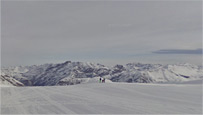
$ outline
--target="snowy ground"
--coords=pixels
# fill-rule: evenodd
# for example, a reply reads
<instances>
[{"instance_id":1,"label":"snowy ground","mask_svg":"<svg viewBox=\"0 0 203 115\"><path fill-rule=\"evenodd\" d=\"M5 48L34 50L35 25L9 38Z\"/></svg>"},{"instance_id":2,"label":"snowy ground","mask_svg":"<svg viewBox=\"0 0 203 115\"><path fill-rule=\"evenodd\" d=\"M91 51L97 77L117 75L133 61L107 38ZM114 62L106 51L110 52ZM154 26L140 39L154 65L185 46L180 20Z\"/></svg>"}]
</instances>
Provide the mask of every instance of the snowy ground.
<instances>
[{"instance_id":1,"label":"snowy ground","mask_svg":"<svg viewBox=\"0 0 203 115\"><path fill-rule=\"evenodd\" d=\"M71 86L35 87L1 87L1 113L4 114L143 114L141 113L148 114L202 114L202 84L142 84L115 83L92 83L88 84L83 84Z\"/></svg>"}]
</instances>

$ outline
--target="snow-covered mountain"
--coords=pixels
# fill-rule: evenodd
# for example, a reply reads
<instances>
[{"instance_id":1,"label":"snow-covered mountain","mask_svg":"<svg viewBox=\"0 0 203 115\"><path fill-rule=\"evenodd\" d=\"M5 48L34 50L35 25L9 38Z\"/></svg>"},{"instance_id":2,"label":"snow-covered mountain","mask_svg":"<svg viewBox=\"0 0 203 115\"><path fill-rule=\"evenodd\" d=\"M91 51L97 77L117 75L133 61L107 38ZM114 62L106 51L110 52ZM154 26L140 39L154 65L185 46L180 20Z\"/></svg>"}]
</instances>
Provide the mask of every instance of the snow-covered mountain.
<instances>
[{"instance_id":1,"label":"snow-covered mountain","mask_svg":"<svg viewBox=\"0 0 203 115\"><path fill-rule=\"evenodd\" d=\"M105 65L89 63L75 62L66 61L66 62L58 64L47 64L36 66L35 64L34 66L18 67L2 68L2 74L5 75L9 75L25 84L26 85L30 86L31 85L38 86L42 86L65 85L69 85L78 84L82 82L87 82L87 80L89 80L84 78L89 78L102 77L106 75L109 75L109 73L111 70L107 67L103 66Z\"/></svg>"},{"instance_id":2,"label":"snow-covered mountain","mask_svg":"<svg viewBox=\"0 0 203 115\"><path fill-rule=\"evenodd\" d=\"M86 62L87 63L81 62L77 62L65 61L67 62L56 64L49 64L39 65L27 66L23 67L21 66L5 68L2 68L2 75L6 75L11 76L15 79L21 82L27 86L43 86L66 85L71 85L83 83L88 83L93 81L97 82L98 77L103 77L114 82L126 82L133 83L131 82L146 83L166 83L172 82L174 83L190 81L194 80L203 79L203 72L202 67L194 65L188 64L165 65L155 64L151 64L131 63L124 65L126 66L121 65L117 65L113 67L109 67L99 64L92 63Z\"/></svg>"},{"instance_id":3,"label":"snow-covered mountain","mask_svg":"<svg viewBox=\"0 0 203 115\"><path fill-rule=\"evenodd\" d=\"M152 82L153 83L160 83L167 82L174 83L190 81L199 79L203 79L203 72L202 67L194 65L188 64L183 64L169 65L151 64L132 63L130 63L125 66L125 68L126 70L113 75L111 78L112 81L117 82L131 82L148 83Z\"/></svg>"}]
</instances>

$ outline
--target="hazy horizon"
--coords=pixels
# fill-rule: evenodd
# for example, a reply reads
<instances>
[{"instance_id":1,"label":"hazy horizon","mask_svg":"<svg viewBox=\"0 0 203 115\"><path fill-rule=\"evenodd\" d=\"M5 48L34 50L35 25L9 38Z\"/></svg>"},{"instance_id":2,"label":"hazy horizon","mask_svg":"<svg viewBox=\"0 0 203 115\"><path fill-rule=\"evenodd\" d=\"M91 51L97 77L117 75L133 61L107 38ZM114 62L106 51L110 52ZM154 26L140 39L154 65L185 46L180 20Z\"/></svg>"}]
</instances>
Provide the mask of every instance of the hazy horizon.
<instances>
[{"instance_id":1,"label":"hazy horizon","mask_svg":"<svg viewBox=\"0 0 203 115\"><path fill-rule=\"evenodd\" d=\"M202 65L202 1L119 1L43 1L8 1L2 0L1 5L1 65L6 67L20 65L36 65L48 63L61 63L67 61L73 61L100 63L105 65L112 66L118 64L124 64L133 62L165 64L188 63L198 65Z\"/></svg>"}]
</instances>

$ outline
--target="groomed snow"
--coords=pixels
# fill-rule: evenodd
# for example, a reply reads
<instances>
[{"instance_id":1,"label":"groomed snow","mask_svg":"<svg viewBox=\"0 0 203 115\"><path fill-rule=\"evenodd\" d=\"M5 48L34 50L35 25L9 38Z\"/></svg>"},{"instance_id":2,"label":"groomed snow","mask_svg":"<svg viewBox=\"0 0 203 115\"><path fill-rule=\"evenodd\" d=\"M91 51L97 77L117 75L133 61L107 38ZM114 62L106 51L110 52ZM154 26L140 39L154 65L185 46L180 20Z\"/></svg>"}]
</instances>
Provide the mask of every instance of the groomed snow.
<instances>
[{"instance_id":1,"label":"groomed snow","mask_svg":"<svg viewBox=\"0 0 203 115\"><path fill-rule=\"evenodd\" d=\"M84 84L69 86L58 86L36 87L1 87L1 113L4 114L202 114L202 84L192 84L194 85L186 84L140 84L118 83L91 83L89 84Z\"/></svg>"}]
</instances>

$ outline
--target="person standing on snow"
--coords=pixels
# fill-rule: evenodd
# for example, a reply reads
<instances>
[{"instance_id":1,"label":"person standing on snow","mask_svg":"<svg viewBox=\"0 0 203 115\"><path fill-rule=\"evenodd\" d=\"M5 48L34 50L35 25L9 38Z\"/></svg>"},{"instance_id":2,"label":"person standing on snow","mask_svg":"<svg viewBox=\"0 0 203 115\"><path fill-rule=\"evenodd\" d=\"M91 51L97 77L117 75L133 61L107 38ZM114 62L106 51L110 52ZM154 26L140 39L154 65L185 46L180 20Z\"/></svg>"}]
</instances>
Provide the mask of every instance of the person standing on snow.
<instances>
[{"instance_id":1,"label":"person standing on snow","mask_svg":"<svg viewBox=\"0 0 203 115\"><path fill-rule=\"evenodd\" d=\"M102 78L100 76L99 83L103 82L102 81Z\"/></svg>"},{"instance_id":2,"label":"person standing on snow","mask_svg":"<svg viewBox=\"0 0 203 115\"><path fill-rule=\"evenodd\" d=\"M102 83L105 83L105 78L103 78Z\"/></svg>"}]
</instances>

